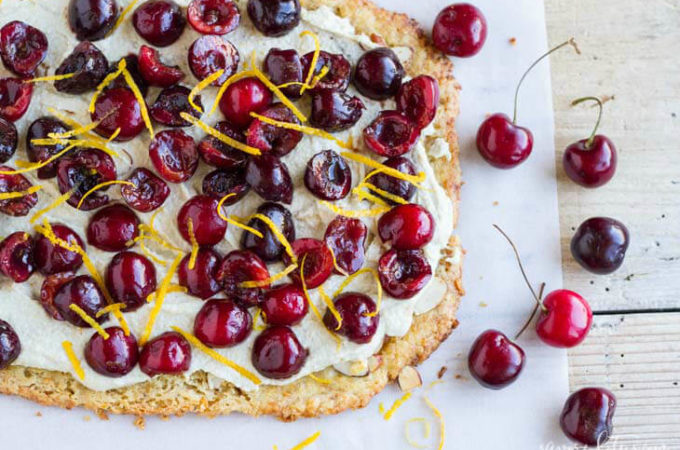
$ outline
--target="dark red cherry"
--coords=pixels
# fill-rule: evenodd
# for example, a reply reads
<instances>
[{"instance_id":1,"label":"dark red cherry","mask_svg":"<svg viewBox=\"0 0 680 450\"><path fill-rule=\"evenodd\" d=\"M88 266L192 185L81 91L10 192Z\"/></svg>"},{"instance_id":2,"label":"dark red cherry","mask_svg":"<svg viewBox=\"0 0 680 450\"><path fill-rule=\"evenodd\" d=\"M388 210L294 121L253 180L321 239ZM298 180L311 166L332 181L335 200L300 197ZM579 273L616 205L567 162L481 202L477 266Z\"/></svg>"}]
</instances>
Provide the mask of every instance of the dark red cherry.
<instances>
[{"instance_id":1,"label":"dark red cherry","mask_svg":"<svg viewBox=\"0 0 680 450\"><path fill-rule=\"evenodd\" d=\"M36 268L34 259L35 255L35 241L28 233L17 231L6 237L0 244L0 273L10 278L16 283L20 283L24 282L30 278Z\"/></svg>"},{"instance_id":2,"label":"dark red cherry","mask_svg":"<svg viewBox=\"0 0 680 450\"><path fill-rule=\"evenodd\" d=\"M409 119L398 111L382 111L375 120L364 129L363 134L364 141L367 147L379 155L387 157L391 157L403 155L412 149L420 136L420 132Z\"/></svg>"},{"instance_id":3,"label":"dark red cherry","mask_svg":"<svg viewBox=\"0 0 680 450\"><path fill-rule=\"evenodd\" d=\"M605 217L595 217L587 220L579 226L571 241L571 252L573 257L584 269L597 274L608 274L617 271L623 263L630 239L628 230L624 224L617 220Z\"/></svg>"},{"instance_id":4,"label":"dark red cherry","mask_svg":"<svg viewBox=\"0 0 680 450\"><path fill-rule=\"evenodd\" d=\"M249 335L252 329L252 318L247 309L228 299L220 299L207 301L196 316L194 323L194 334L201 342L210 347L224 348L225 347L232 347L244 341Z\"/></svg>"},{"instance_id":5,"label":"dark red cherry","mask_svg":"<svg viewBox=\"0 0 680 450\"><path fill-rule=\"evenodd\" d=\"M351 170L345 159L341 157L338 153L332 150L326 150L318 153L309 160L307 164L304 179L305 184L309 191L317 197L324 200L335 201L346 197L350 191L352 180Z\"/></svg>"},{"instance_id":6,"label":"dark red cherry","mask_svg":"<svg viewBox=\"0 0 680 450\"><path fill-rule=\"evenodd\" d=\"M537 334L542 341L549 345L560 348L571 348L581 343L587 335L591 327L593 314L587 301L580 295L572 291L562 289L551 292L543 299L542 305L536 325Z\"/></svg>"},{"instance_id":7,"label":"dark red cherry","mask_svg":"<svg viewBox=\"0 0 680 450\"><path fill-rule=\"evenodd\" d=\"M293 330L285 326L272 326L262 332L255 340L252 352L252 364L260 374L273 379L282 379L289 378L298 373L301 369L305 362L309 352L301 344Z\"/></svg>"},{"instance_id":8,"label":"dark red cherry","mask_svg":"<svg viewBox=\"0 0 680 450\"><path fill-rule=\"evenodd\" d=\"M96 313L101 309L107 305L104 295L93 278L88 275L82 275L74 278L61 286L54 297L54 306L64 320L78 327L87 328L91 326L69 307L75 305L100 324L106 322L108 315L103 315L97 318Z\"/></svg>"},{"instance_id":9,"label":"dark red cherry","mask_svg":"<svg viewBox=\"0 0 680 450\"><path fill-rule=\"evenodd\" d=\"M525 359L525 354L521 347L514 343L498 330L486 330L473 343L468 356L468 367L472 376L483 386L492 389L502 389L515 381L522 371Z\"/></svg>"},{"instance_id":10,"label":"dark red cherry","mask_svg":"<svg viewBox=\"0 0 680 450\"><path fill-rule=\"evenodd\" d=\"M286 284L277 286L266 292L260 305L262 309L266 323L272 325L279 325L290 326L298 324L306 315L308 311L308 303L302 288L293 284Z\"/></svg>"},{"instance_id":11,"label":"dark red cherry","mask_svg":"<svg viewBox=\"0 0 680 450\"><path fill-rule=\"evenodd\" d=\"M139 63L139 59L136 54L131 53L110 66L109 74L116 72L122 59L126 60L126 69L130 74L134 82L139 89L143 97L146 97L148 90L148 84L142 76ZM106 89L119 88L130 88L126 80L123 76L119 76L111 82Z\"/></svg>"},{"instance_id":12,"label":"dark red cherry","mask_svg":"<svg viewBox=\"0 0 680 450\"><path fill-rule=\"evenodd\" d=\"M470 57L478 53L484 45L487 35L487 22L481 11L473 5L466 3L451 4L442 10L435 20L432 32L434 45L441 51L451 56L464 57Z\"/></svg>"},{"instance_id":13,"label":"dark red cherry","mask_svg":"<svg viewBox=\"0 0 680 450\"><path fill-rule=\"evenodd\" d=\"M25 83L21 80L16 78L0 78L0 117L12 122L19 120L26 112L30 104L33 91L33 83Z\"/></svg>"},{"instance_id":14,"label":"dark red cherry","mask_svg":"<svg viewBox=\"0 0 680 450\"><path fill-rule=\"evenodd\" d=\"M192 137L183 131L179 130L164 130L156 134L151 143L149 149L149 156L152 163L160 175L166 180L173 183L180 183L189 180L195 172L198 166L199 156L195 141Z\"/></svg>"},{"instance_id":15,"label":"dark red cherry","mask_svg":"<svg viewBox=\"0 0 680 450\"><path fill-rule=\"evenodd\" d=\"M171 66L161 63L159 51L143 44L140 48L138 60L140 74L147 83L154 86L167 87L174 85L183 79L185 75L183 71L177 66Z\"/></svg>"},{"instance_id":16,"label":"dark red cherry","mask_svg":"<svg viewBox=\"0 0 680 450\"><path fill-rule=\"evenodd\" d=\"M189 22L193 28L201 34L222 35L227 34L235 30L238 26L240 22L240 13L235 3L231 0L192 0L187 9L187 15Z\"/></svg>"},{"instance_id":17,"label":"dark red cherry","mask_svg":"<svg viewBox=\"0 0 680 450\"><path fill-rule=\"evenodd\" d=\"M362 101L357 97L351 96L344 93L332 91L322 91L313 95L312 100L312 108L309 120L312 126L331 132L343 131L350 128L358 122L365 107Z\"/></svg>"},{"instance_id":18,"label":"dark red cherry","mask_svg":"<svg viewBox=\"0 0 680 450\"><path fill-rule=\"evenodd\" d=\"M150 0L137 7L133 15L132 22L134 27L138 34L148 42L157 47L165 47L171 45L179 39L186 25L186 21L180 8L174 1L168 0Z\"/></svg>"},{"instance_id":19,"label":"dark red cherry","mask_svg":"<svg viewBox=\"0 0 680 450\"><path fill-rule=\"evenodd\" d=\"M135 186L125 185L121 185L121 195L124 201L132 208L141 212L150 212L158 208L163 204L170 194L170 190L167 183L146 168L136 168L126 180Z\"/></svg>"},{"instance_id":20,"label":"dark red cherry","mask_svg":"<svg viewBox=\"0 0 680 450\"><path fill-rule=\"evenodd\" d=\"M16 128L13 123L6 120L0 117L0 163L4 163L10 159L15 153L18 142L18 133Z\"/></svg>"},{"instance_id":21,"label":"dark red cherry","mask_svg":"<svg viewBox=\"0 0 680 450\"><path fill-rule=\"evenodd\" d=\"M216 36L207 35L200 37L194 42L189 49L188 63L192 72L200 81L204 79L221 69L224 69L224 74L211 84L215 86L220 86L230 77L236 73L240 59L238 51L232 43L220 37Z\"/></svg>"},{"instance_id":22,"label":"dark red cherry","mask_svg":"<svg viewBox=\"0 0 680 450\"><path fill-rule=\"evenodd\" d=\"M416 187L408 181L394 177L390 175L380 172L368 178L367 182L384 191L408 201L412 199L416 191ZM382 163L386 166L395 169L405 174L412 175L416 175L416 168L410 159L402 156L391 157ZM389 198L381 196L379 193L373 193L390 204L394 205L397 203Z\"/></svg>"},{"instance_id":23,"label":"dark red cherry","mask_svg":"<svg viewBox=\"0 0 680 450\"><path fill-rule=\"evenodd\" d=\"M245 171L241 169L233 170L216 170L208 174L204 179L202 185L203 194L212 196L221 199L227 195L232 194L236 194L228 198L222 205L229 206L235 204L239 201L249 192L250 188L246 181L245 175Z\"/></svg>"},{"instance_id":24,"label":"dark red cherry","mask_svg":"<svg viewBox=\"0 0 680 450\"><path fill-rule=\"evenodd\" d=\"M131 334L127 337L124 331L118 327L109 327L105 329L109 336L107 340L98 333L94 333L86 345L85 350L85 358L89 366L96 372L105 376L116 378L121 377L131 372L137 363L138 359L138 346L136 338Z\"/></svg>"},{"instance_id":25,"label":"dark red cherry","mask_svg":"<svg viewBox=\"0 0 680 450\"><path fill-rule=\"evenodd\" d=\"M18 217L26 216L33 207L37 204L38 199L37 192L32 194L24 195L20 197L0 200L0 212L9 216ZM32 187L32 183L22 174L17 174L9 175L0 173L0 193L24 192ZM16 170L10 167L2 165L0 168L0 172L8 172Z\"/></svg>"},{"instance_id":26,"label":"dark red cherry","mask_svg":"<svg viewBox=\"0 0 680 450\"><path fill-rule=\"evenodd\" d=\"M97 149L86 149L73 154L67 155L59 159L57 167L57 179L59 190L62 194L74 189L74 193L69 198L68 203L76 208L82 197L91 189L103 182L111 181L116 179L116 168L113 159L107 154ZM110 198L103 192L109 188L105 187L90 194L84 201L79 209L85 211L96 209L108 203Z\"/></svg>"},{"instance_id":27,"label":"dark red cherry","mask_svg":"<svg viewBox=\"0 0 680 450\"><path fill-rule=\"evenodd\" d=\"M289 205L292 201L293 193L293 183L286 164L280 160L280 158L272 154L264 154L260 156L250 158L246 168L246 181L260 197L266 200L275 202L279 201Z\"/></svg>"},{"instance_id":28,"label":"dark red cherry","mask_svg":"<svg viewBox=\"0 0 680 450\"><path fill-rule=\"evenodd\" d=\"M613 393L603 388L585 388L571 394L567 400L560 416L560 425L563 431L568 438L580 444L592 447L599 447L605 444L611 437L613 433L613 426L612 422L616 407L616 399Z\"/></svg>"},{"instance_id":29,"label":"dark red cherry","mask_svg":"<svg viewBox=\"0 0 680 450\"><path fill-rule=\"evenodd\" d=\"M333 54L321 50L314 71L313 78L320 74L323 67L327 67L329 72L321 79L309 91L313 93L317 93L326 90L341 92L345 92L349 85L352 71L350 62L341 54ZM303 76L306 81L310 70L314 52L306 53L302 58L303 70Z\"/></svg>"},{"instance_id":30,"label":"dark red cherry","mask_svg":"<svg viewBox=\"0 0 680 450\"><path fill-rule=\"evenodd\" d=\"M129 245L139 234L139 228L140 221L134 212L129 208L120 204L115 204L98 210L91 218L88 224L87 231L87 240L89 244L103 251L114 252L125 250Z\"/></svg>"},{"instance_id":31,"label":"dark red cherry","mask_svg":"<svg viewBox=\"0 0 680 450\"><path fill-rule=\"evenodd\" d=\"M324 239L327 246L333 253L339 267L348 274L352 274L356 272L363 266L365 257L365 244L367 233L367 227L361 220L342 216L337 216L334 220L330 222L326 230Z\"/></svg>"},{"instance_id":32,"label":"dark red cherry","mask_svg":"<svg viewBox=\"0 0 680 450\"><path fill-rule=\"evenodd\" d=\"M252 77L239 80L228 86L224 94L220 100L219 106L226 119L232 124L240 129L248 128L252 121L251 112L260 113L271 104L273 96L271 92L264 83L257 78Z\"/></svg>"},{"instance_id":33,"label":"dark red cherry","mask_svg":"<svg viewBox=\"0 0 680 450\"><path fill-rule=\"evenodd\" d=\"M438 83L436 79L428 75L420 75L403 84L399 90L396 97L397 105L397 109L409 119L417 128L422 129L429 125L434 119L436 114L440 97L440 92Z\"/></svg>"},{"instance_id":34,"label":"dark red cherry","mask_svg":"<svg viewBox=\"0 0 680 450\"><path fill-rule=\"evenodd\" d=\"M223 239L227 229L227 223L218 214L217 208L218 204L218 200L214 197L203 195L196 195L186 202L179 211L177 219L177 224L181 235L187 242L191 242L189 231L189 220L192 223L193 233L196 240L199 245L216 245Z\"/></svg>"},{"instance_id":35,"label":"dark red cherry","mask_svg":"<svg viewBox=\"0 0 680 450\"><path fill-rule=\"evenodd\" d=\"M26 137L26 151L30 162L43 162L47 160L64 149L67 144L43 145L35 145L32 140L41 139L45 139L49 137L48 135L53 133L57 134L69 131L69 127L67 125L53 117L41 117L32 122L28 129ZM48 179L57 176L57 169L58 159L36 170L39 179Z\"/></svg>"},{"instance_id":36,"label":"dark red cherry","mask_svg":"<svg viewBox=\"0 0 680 450\"><path fill-rule=\"evenodd\" d=\"M221 259L219 254L210 248L202 248L198 251L195 263L193 268L189 269L190 254L183 258L178 269L179 284L187 288L188 294L204 299L211 298L221 290L221 285L217 279L217 275Z\"/></svg>"},{"instance_id":37,"label":"dark red cherry","mask_svg":"<svg viewBox=\"0 0 680 450\"><path fill-rule=\"evenodd\" d=\"M265 123L256 118L250 125L247 131L247 144L265 152L270 152L278 156L284 156L294 149L303 137L302 132L283 128ZM289 108L279 102L261 112L261 115L274 120L300 125L298 118L291 112Z\"/></svg>"},{"instance_id":38,"label":"dark red cherry","mask_svg":"<svg viewBox=\"0 0 680 450\"><path fill-rule=\"evenodd\" d=\"M247 154L224 143L213 136L208 135L201 140L198 145L198 150L205 163L218 168L225 169L231 169L244 168L248 160ZM245 143L246 139L242 132L228 122L222 121L217 123L214 127L218 131L239 142Z\"/></svg>"},{"instance_id":39,"label":"dark red cherry","mask_svg":"<svg viewBox=\"0 0 680 450\"><path fill-rule=\"evenodd\" d=\"M381 217L378 222L378 232L383 242L391 242L392 247L398 250L413 250L421 248L428 244L432 240L434 233L435 223L431 213L421 206L416 204L405 204L396 206Z\"/></svg>"},{"instance_id":40,"label":"dark red cherry","mask_svg":"<svg viewBox=\"0 0 680 450\"><path fill-rule=\"evenodd\" d=\"M299 24L301 16L301 8L299 0L248 0L247 10L250 18L257 29L266 36L275 37L285 35Z\"/></svg>"},{"instance_id":41,"label":"dark red cherry","mask_svg":"<svg viewBox=\"0 0 680 450\"><path fill-rule=\"evenodd\" d=\"M278 86L289 83L299 83L303 82L303 68L300 56L296 50L292 49L287 49L271 48L267 54L263 63L263 70L273 84ZM286 87L280 88L286 97L294 100L301 97L300 91L301 85L292 85Z\"/></svg>"},{"instance_id":42,"label":"dark red cherry","mask_svg":"<svg viewBox=\"0 0 680 450\"><path fill-rule=\"evenodd\" d=\"M183 336L175 332L165 332L148 342L143 348L139 356L139 362L140 370L151 377L161 374L179 374L185 372L190 368L192 357L191 345Z\"/></svg>"},{"instance_id":43,"label":"dark red cherry","mask_svg":"<svg viewBox=\"0 0 680 450\"><path fill-rule=\"evenodd\" d=\"M65 79L55 81L54 86L58 91L70 94L78 95L95 89L105 77L109 70L109 63L105 55L94 45L87 41L83 41L76 46L70 55L66 57L57 69L55 75L63 75L75 73L75 76Z\"/></svg>"},{"instance_id":44,"label":"dark red cherry","mask_svg":"<svg viewBox=\"0 0 680 450\"><path fill-rule=\"evenodd\" d=\"M248 222L248 226L252 227L260 232L264 236L261 238L247 231L242 234L241 247L252 251L266 261L271 262L279 260L284 250L284 248L265 223L259 219L255 218ZM267 217L276 225L290 243L295 240L295 227L292 215L289 210L282 205L270 202L265 202L257 209L257 213L262 214Z\"/></svg>"},{"instance_id":45,"label":"dark red cherry","mask_svg":"<svg viewBox=\"0 0 680 450\"><path fill-rule=\"evenodd\" d=\"M21 21L13 21L4 25L0 30L0 56L5 66L8 70L21 77L30 77L36 69L43 61L47 55L48 43L47 38L43 32Z\"/></svg>"},{"instance_id":46,"label":"dark red cherry","mask_svg":"<svg viewBox=\"0 0 680 450\"><path fill-rule=\"evenodd\" d=\"M375 302L369 297L360 293L348 292L340 295L333 301L334 305L342 320L341 326L328 308L323 316L323 322L328 329L338 334L345 336L351 341L360 344L364 344L370 342L377 330L380 318L379 313L373 316L369 315L376 312L377 308Z\"/></svg>"},{"instance_id":47,"label":"dark red cherry","mask_svg":"<svg viewBox=\"0 0 680 450\"><path fill-rule=\"evenodd\" d=\"M125 311L126 313L134 311L146 304L147 297L156 290L156 270L151 261L144 256L130 251L124 251L115 255L107 267L105 277L106 286L115 302L126 304Z\"/></svg>"},{"instance_id":48,"label":"dark red cherry","mask_svg":"<svg viewBox=\"0 0 680 450\"><path fill-rule=\"evenodd\" d=\"M85 41L94 41L102 39L112 30L118 17L118 6L116 0L70 0L68 15L71 30L75 33L78 40Z\"/></svg>"},{"instance_id":49,"label":"dark red cherry","mask_svg":"<svg viewBox=\"0 0 680 450\"><path fill-rule=\"evenodd\" d=\"M224 290L226 295L246 307L250 307L258 305L261 301L263 292L269 288L269 284L260 287L250 288L241 287L240 284L249 281L262 281L267 280L270 276L266 263L258 256L254 252L235 250L226 255L217 273L217 278Z\"/></svg>"},{"instance_id":50,"label":"dark red cherry","mask_svg":"<svg viewBox=\"0 0 680 450\"><path fill-rule=\"evenodd\" d=\"M81 255L54 244L46 237L39 233L35 241L35 251L34 256L36 269L44 275L52 275L60 272L75 271L81 266L83 261ZM75 244L85 250L85 246L79 235L70 228L64 225L56 224L51 225L54 236L71 245Z\"/></svg>"},{"instance_id":51,"label":"dark red cherry","mask_svg":"<svg viewBox=\"0 0 680 450\"><path fill-rule=\"evenodd\" d=\"M19 338L17 334L11 325L5 321L0 319L0 370L5 369L16 360L21 352L21 346Z\"/></svg>"},{"instance_id":52,"label":"dark red cherry","mask_svg":"<svg viewBox=\"0 0 680 450\"><path fill-rule=\"evenodd\" d=\"M402 83L405 71L396 54L391 49L384 47L370 50L363 54L357 62L354 74L354 83L360 93L372 99L379 100L383 100L394 96L398 91Z\"/></svg>"},{"instance_id":53,"label":"dark red cherry","mask_svg":"<svg viewBox=\"0 0 680 450\"><path fill-rule=\"evenodd\" d=\"M95 131L103 137L108 138L120 127L120 131L115 140L121 142L128 141L134 138L144 130L145 126L142 116L141 107L134 94L129 88L118 87L104 91L97 99L95 103L95 109L91 116L92 122L100 122Z\"/></svg>"},{"instance_id":54,"label":"dark red cherry","mask_svg":"<svg viewBox=\"0 0 680 450\"><path fill-rule=\"evenodd\" d=\"M604 135L596 135L591 138L581 140L570 145L566 149L563 158L563 166L566 174L576 183L584 187L591 188L599 187L609 182L613 177L615 173L617 165L617 151L612 141Z\"/></svg>"},{"instance_id":55,"label":"dark red cherry","mask_svg":"<svg viewBox=\"0 0 680 450\"><path fill-rule=\"evenodd\" d=\"M291 243L292 248L298 260L298 264L303 268L304 274L305 286L310 289L316 288L321 285L329 278L333 271L333 258L331 253L324 241L310 238L302 238ZM301 285L301 278L300 269L297 269L289 275L298 285ZM284 263L291 264L290 257L284 253ZM304 265L301 263L304 259Z\"/></svg>"},{"instance_id":56,"label":"dark red cherry","mask_svg":"<svg viewBox=\"0 0 680 450\"><path fill-rule=\"evenodd\" d=\"M175 85L162 90L153 105L149 108L149 112L152 119L160 124L170 127L186 127L192 125L181 117L181 113L187 113L196 118L200 117L200 113L189 103L188 98L191 91L189 88L179 85ZM194 103L202 109L201 96L194 97Z\"/></svg>"},{"instance_id":57,"label":"dark red cherry","mask_svg":"<svg viewBox=\"0 0 680 450\"><path fill-rule=\"evenodd\" d=\"M379 278L382 286L389 295L397 299L407 299L411 298L420 292L428 283L432 277L432 269L422 250L398 250L392 249L383 255L380 259L378 265Z\"/></svg>"},{"instance_id":58,"label":"dark red cherry","mask_svg":"<svg viewBox=\"0 0 680 450\"><path fill-rule=\"evenodd\" d=\"M54 297L61 287L76 277L76 275L72 272L61 272L46 276L41 287L39 300L48 315L56 320L63 321L64 319L54 303Z\"/></svg>"},{"instance_id":59,"label":"dark red cherry","mask_svg":"<svg viewBox=\"0 0 680 450\"><path fill-rule=\"evenodd\" d=\"M512 122L507 115L498 113L489 117L483 122L478 131L477 138L477 147L483 158L493 166L498 168L505 169L513 168L525 161L531 153L533 148L533 134L526 128L518 126Z\"/></svg>"}]
</instances>

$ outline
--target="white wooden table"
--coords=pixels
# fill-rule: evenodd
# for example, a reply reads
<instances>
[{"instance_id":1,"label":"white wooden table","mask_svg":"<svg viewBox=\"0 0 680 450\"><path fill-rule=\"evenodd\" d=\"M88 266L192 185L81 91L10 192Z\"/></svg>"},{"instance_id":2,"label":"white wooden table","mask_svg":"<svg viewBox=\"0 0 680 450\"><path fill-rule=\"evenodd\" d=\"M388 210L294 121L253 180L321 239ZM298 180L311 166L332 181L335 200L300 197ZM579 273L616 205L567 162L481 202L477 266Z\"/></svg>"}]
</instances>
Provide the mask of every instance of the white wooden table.
<instances>
[{"instance_id":1,"label":"white wooden table","mask_svg":"<svg viewBox=\"0 0 680 450\"><path fill-rule=\"evenodd\" d=\"M594 329L584 344L570 352L570 376L572 390L591 385L608 387L617 395L619 404L615 420L616 446L610 444L607 448L680 448L680 0L546 0L547 24L551 43L556 44L574 35L583 51L581 57L569 51L561 51L552 58L552 75L556 128L557 164L561 167L562 150L571 142L589 136L597 111L586 106L570 107L571 99L590 95L615 97L606 106L601 132L614 140L620 153L619 171L611 184L596 190L587 190L574 185L559 168L559 194L565 287L578 291L588 299L596 313ZM574 230L586 218L599 215L615 217L628 225L632 240L624 266L612 276L598 276L585 273L571 257L569 243Z\"/></svg>"}]
</instances>

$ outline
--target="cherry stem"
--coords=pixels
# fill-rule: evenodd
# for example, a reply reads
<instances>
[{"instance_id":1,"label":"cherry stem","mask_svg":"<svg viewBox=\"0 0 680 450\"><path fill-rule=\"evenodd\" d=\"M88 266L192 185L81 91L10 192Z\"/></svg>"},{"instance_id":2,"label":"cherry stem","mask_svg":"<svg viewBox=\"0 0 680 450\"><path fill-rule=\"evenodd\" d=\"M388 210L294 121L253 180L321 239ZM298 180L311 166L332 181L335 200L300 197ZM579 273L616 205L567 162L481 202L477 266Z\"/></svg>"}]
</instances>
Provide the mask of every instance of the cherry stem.
<instances>
[{"instance_id":1,"label":"cherry stem","mask_svg":"<svg viewBox=\"0 0 680 450\"><path fill-rule=\"evenodd\" d=\"M550 55L556 51L570 44L575 50L577 54L581 54L580 50L575 42L574 38L570 38L569 40L553 48L538 58L527 70L523 75L520 80L516 88L514 100L514 105L513 124L516 124L517 115L518 107L518 102L519 92L522 85L525 79L535 66Z\"/></svg>"},{"instance_id":2,"label":"cherry stem","mask_svg":"<svg viewBox=\"0 0 680 450\"><path fill-rule=\"evenodd\" d=\"M519 332L515 335L514 340L519 339L524 332L529 326L532 323L540 305L537 303L534 308L530 316ZM539 299L542 299L543 294L546 284L542 283L539 290Z\"/></svg>"},{"instance_id":3,"label":"cherry stem","mask_svg":"<svg viewBox=\"0 0 680 450\"><path fill-rule=\"evenodd\" d=\"M598 118L594 128L591 134L586 143L587 147L591 146L598 129L600 125L603 114L603 102L599 98L592 96L588 96L590 97L585 97L574 100L571 104L571 106L575 106L586 101L592 101L597 103L599 109Z\"/></svg>"}]
</instances>

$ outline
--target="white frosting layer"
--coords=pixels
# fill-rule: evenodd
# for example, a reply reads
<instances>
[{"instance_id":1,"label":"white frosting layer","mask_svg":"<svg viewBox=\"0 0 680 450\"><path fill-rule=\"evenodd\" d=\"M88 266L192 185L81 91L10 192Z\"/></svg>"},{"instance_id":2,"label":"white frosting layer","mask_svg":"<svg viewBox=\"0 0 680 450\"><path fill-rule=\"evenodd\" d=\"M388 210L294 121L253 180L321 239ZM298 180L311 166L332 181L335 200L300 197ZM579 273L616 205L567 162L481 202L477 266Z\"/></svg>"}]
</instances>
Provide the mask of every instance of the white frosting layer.
<instances>
[{"instance_id":1,"label":"white frosting layer","mask_svg":"<svg viewBox=\"0 0 680 450\"><path fill-rule=\"evenodd\" d=\"M62 341L71 340L79 358L93 331L50 319L38 301L43 276L35 274L27 283L16 284L4 276L0 281L0 317L12 325L20 337L23 349L15 364L72 373L73 369L61 346ZM294 329L303 345L309 349L309 357L300 373L289 380L271 380L261 376L264 384L285 384L308 374L342 362L366 359L380 349L385 335L402 336L408 331L415 313L422 313L434 307L441 301L446 289L441 281L435 280L412 300L400 301L386 297L383 302L379 329L371 343L358 345L345 340L339 350L320 322L311 313ZM303 12L303 21L297 29L282 38L265 38L255 30L245 12L245 1L238 1L242 15L240 28L225 37L234 43L240 52L242 62L255 50L259 65L270 47L295 48L303 54L313 50L313 40L299 37L300 31L308 29L320 35L322 50L344 54L353 64L366 49L376 46L367 36L357 35L350 22L337 16L328 8ZM419 190L413 201L426 207L436 218L436 235L425 251L434 270L453 229L452 201L436 180L428 155L451 158L446 140L432 136L432 127L426 130L410 156L419 168L427 174L425 189ZM22 20L44 31L49 39L48 55L40 70L51 74L78 43L68 26L66 15L67 0L12 0L0 5L2 24L12 20ZM284 158L296 187L291 211L294 215L297 237L322 238L327 225L336 215L323 206L308 191L302 182L306 163L317 152L327 149L341 150L333 142L306 135L295 150ZM22 139L14 159L26 159L24 140L28 126L37 118L48 114L48 106L70 114L81 123L89 123L87 108L90 96L73 96L57 92L51 83L36 84L29 112L16 124ZM190 252L190 247L179 235L176 225L176 214L183 203L201 190L202 177L214 169L202 163L190 182L171 186L172 192L157 220L158 229L172 242ZM199 299L179 293L168 294L153 330L152 337L169 330L172 325L192 331L194 316L204 303ZM128 17L114 35L95 44L113 63L146 43L137 35ZM144 133L131 142L110 145L124 155L131 155L133 164L124 156L116 161L119 179L125 179L135 167L153 168L148 157L149 136ZM0 215L0 227L4 236L19 230L33 232L28 219L39 209L51 203L59 194L55 180L39 180L30 172L27 177L44 188L39 194L39 204L27 217L17 218ZM245 390L256 388L250 381L195 349L190 372L205 370L218 379L226 380ZM164 63L181 66L187 76L184 84L191 86L196 83L187 65L188 48L199 35L188 24L181 38L174 46L160 50ZM85 373L84 385L94 390L107 390L150 380L138 367L122 378L110 378L97 374L83 362ZM84 238L87 222L92 213L80 212L65 204L46 215L50 222L67 224ZM350 130L336 134L341 139L347 139L351 133L355 142L362 142L361 131L383 109L394 109L394 101L378 102L362 98L367 107L360 122ZM258 333L254 331L246 341L235 347L217 351L256 374L250 359L253 341ZM376 236L376 218L365 219L370 231L366 256L366 266L375 268L386 248ZM251 191L240 203L229 208L229 214L248 216L264 201ZM139 337L147 322L151 307L147 306L125 315L135 335ZM238 247L241 231L231 226L225 239L216 249L223 254ZM100 251L90 246L86 251L102 274L114 254ZM376 297L376 287L371 276L361 276L349 288ZM351 195L336 204L347 209L363 209L371 206ZM350 160L354 186L366 175L367 168ZM327 292L333 292L342 281L340 276L332 276L325 286ZM216 89L210 88L202 94L204 107L212 104ZM322 312L326 309L315 290L310 296ZM183 129L199 140L204 133L196 128ZM220 113L202 118L211 125L220 120ZM115 200L120 200L119 187L114 187L107 192ZM147 97L148 103L154 102L159 90L153 87ZM165 268L157 266L159 283L165 273ZM270 273L277 273L283 266L270 266ZM139 214L141 220L147 223L151 214ZM171 261L173 255L160 252L159 256ZM409 49L398 49L399 55L410 55ZM4 68L0 67L0 76L11 76ZM176 0L183 8L190 0ZM305 111L309 110L304 101L299 106ZM106 326L117 325L112 317ZM348 93L359 95L351 86ZM130 2L118 0L122 7ZM88 273L84 266L79 273Z\"/></svg>"}]
</instances>

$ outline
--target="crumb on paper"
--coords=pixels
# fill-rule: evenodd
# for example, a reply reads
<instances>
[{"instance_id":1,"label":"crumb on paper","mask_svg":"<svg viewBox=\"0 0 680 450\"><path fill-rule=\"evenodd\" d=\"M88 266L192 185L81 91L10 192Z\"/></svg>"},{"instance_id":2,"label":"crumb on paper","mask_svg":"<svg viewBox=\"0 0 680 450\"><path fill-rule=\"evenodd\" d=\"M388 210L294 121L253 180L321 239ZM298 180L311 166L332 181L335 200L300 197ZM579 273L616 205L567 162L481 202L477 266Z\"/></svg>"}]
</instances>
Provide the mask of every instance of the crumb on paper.
<instances>
[{"instance_id":1,"label":"crumb on paper","mask_svg":"<svg viewBox=\"0 0 680 450\"><path fill-rule=\"evenodd\" d=\"M615 99L615 94L611 94L613 95L604 95L600 97L601 102L604 104L610 101L616 100Z\"/></svg>"},{"instance_id":2,"label":"crumb on paper","mask_svg":"<svg viewBox=\"0 0 680 450\"><path fill-rule=\"evenodd\" d=\"M83 418L83 419L85 422L89 422L91 420L91 416L87 415L86 414Z\"/></svg>"},{"instance_id":3,"label":"crumb on paper","mask_svg":"<svg viewBox=\"0 0 680 450\"><path fill-rule=\"evenodd\" d=\"M488 304L486 302L482 301L479 302L479 307L484 308L488 307Z\"/></svg>"},{"instance_id":4,"label":"crumb on paper","mask_svg":"<svg viewBox=\"0 0 680 450\"><path fill-rule=\"evenodd\" d=\"M103 410L98 410L96 414L100 420L107 421L109 420L109 417L107 413Z\"/></svg>"},{"instance_id":5,"label":"crumb on paper","mask_svg":"<svg viewBox=\"0 0 680 450\"><path fill-rule=\"evenodd\" d=\"M456 279L454 282L454 285L455 287L458 291L460 295L465 295L465 291L461 281L460 279Z\"/></svg>"},{"instance_id":6,"label":"crumb on paper","mask_svg":"<svg viewBox=\"0 0 680 450\"><path fill-rule=\"evenodd\" d=\"M160 415L159 418L163 421L168 421L170 420L170 416L166 415Z\"/></svg>"},{"instance_id":7,"label":"crumb on paper","mask_svg":"<svg viewBox=\"0 0 680 450\"><path fill-rule=\"evenodd\" d=\"M515 46L517 43L517 38L515 37L511 37L509 40L510 45Z\"/></svg>"},{"instance_id":8,"label":"crumb on paper","mask_svg":"<svg viewBox=\"0 0 680 450\"><path fill-rule=\"evenodd\" d=\"M465 381L466 380L466 376L465 378L464 376L460 374L456 374L455 377L456 381L457 380Z\"/></svg>"},{"instance_id":9,"label":"crumb on paper","mask_svg":"<svg viewBox=\"0 0 680 450\"><path fill-rule=\"evenodd\" d=\"M491 204L494 206L498 206L499 205L499 201L495 201Z\"/></svg>"},{"instance_id":10,"label":"crumb on paper","mask_svg":"<svg viewBox=\"0 0 680 450\"><path fill-rule=\"evenodd\" d=\"M42 417L42 413L39 411L38 410L35 414L36 417Z\"/></svg>"},{"instance_id":11,"label":"crumb on paper","mask_svg":"<svg viewBox=\"0 0 680 450\"><path fill-rule=\"evenodd\" d=\"M134 423L134 426L143 431L145 428L145 420L144 416L137 416L133 423Z\"/></svg>"},{"instance_id":12,"label":"crumb on paper","mask_svg":"<svg viewBox=\"0 0 680 450\"><path fill-rule=\"evenodd\" d=\"M437 378L440 379L441 379L448 369L446 366L442 366L439 370L437 374Z\"/></svg>"}]
</instances>

